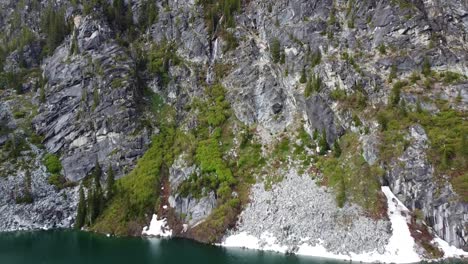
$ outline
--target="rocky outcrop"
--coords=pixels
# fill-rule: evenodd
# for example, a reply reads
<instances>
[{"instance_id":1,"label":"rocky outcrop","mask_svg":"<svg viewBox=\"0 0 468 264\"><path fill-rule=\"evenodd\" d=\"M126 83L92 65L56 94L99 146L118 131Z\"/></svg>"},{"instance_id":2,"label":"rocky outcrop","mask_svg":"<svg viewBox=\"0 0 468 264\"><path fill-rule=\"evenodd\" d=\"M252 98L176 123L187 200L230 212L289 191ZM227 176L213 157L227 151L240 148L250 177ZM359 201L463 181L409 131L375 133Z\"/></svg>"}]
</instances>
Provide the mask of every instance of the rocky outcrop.
<instances>
[{"instance_id":1,"label":"rocky outcrop","mask_svg":"<svg viewBox=\"0 0 468 264\"><path fill-rule=\"evenodd\" d=\"M32 180L31 190L33 203L18 203L17 199L22 191L23 193L25 172L20 170L16 175L11 175L5 178L0 177L0 191L3 195L0 196L0 231L10 231L40 229L65 228L72 228L75 219L78 196L78 188L69 188L58 191L51 185L47 183L48 174L46 173L45 168L41 163L42 155L38 152L38 158L30 162L38 169L30 171Z\"/></svg>"},{"instance_id":2,"label":"rocky outcrop","mask_svg":"<svg viewBox=\"0 0 468 264\"><path fill-rule=\"evenodd\" d=\"M75 219L78 195L78 188L74 187L60 190L48 183L49 174L43 164L44 150L31 143L31 139L24 130L25 126L25 119L17 120L12 116L12 108L17 106L19 101L8 99L0 93L0 98L4 101L0 102L0 232L7 231L60 228L71 228ZM7 150L5 140L10 144L9 148L22 148L15 155L11 155L11 150Z\"/></svg>"},{"instance_id":3,"label":"rocky outcrop","mask_svg":"<svg viewBox=\"0 0 468 264\"><path fill-rule=\"evenodd\" d=\"M450 184L436 179L433 166L428 162L426 151L428 147L428 138L423 128L420 125L411 127L408 136L411 143L402 155L391 165L386 177L389 184L396 196L411 210L420 210L424 215L427 224L433 228L438 235L451 244L466 248L468 239L468 227L466 220L468 217L468 205L457 201L457 196L454 192Z\"/></svg>"},{"instance_id":4,"label":"rocky outcrop","mask_svg":"<svg viewBox=\"0 0 468 264\"><path fill-rule=\"evenodd\" d=\"M95 165L97 160L104 167L112 166L116 172L117 177L121 176L132 169L135 160L143 154L148 143L148 131L140 126L139 119L141 115L138 108L138 92L133 73L134 62L124 49L117 44L111 37L112 33L109 27L102 21L87 17L78 21L75 31L78 47L78 54L71 54L72 37L58 48L53 55L43 63L44 77L48 80L46 88L46 101L40 106L38 115L34 120L34 125L37 131L45 136L44 144L49 152L60 154L63 167L63 173L69 180L77 181L85 177Z\"/></svg>"},{"instance_id":5,"label":"rocky outcrop","mask_svg":"<svg viewBox=\"0 0 468 264\"><path fill-rule=\"evenodd\" d=\"M27 45L21 49L13 52L7 57L4 67L4 71L14 72L18 71L20 67L23 68L32 68L40 66L40 60L42 48L39 42L32 42L31 44Z\"/></svg>"},{"instance_id":6,"label":"rocky outcrop","mask_svg":"<svg viewBox=\"0 0 468 264\"><path fill-rule=\"evenodd\" d=\"M186 196L179 194L178 191L179 186L193 174L196 173L200 174L200 172L195 165L188 166L184 160L183 156L180 156L169 170L169 179L171 191L171 196L168 198L169 206L174 209L179 218L188 224L188 227L193 227L206 219L216 206L216 198L214 192L212 191L206 196L199 198L194 197L190 194Z\"/></svg>"},{"instance_id":7,"label":"rocky outcrop","mask_svg":"<svg viewBox=\"0 0 468 264\"><path fill-rule=\"evenodd\" d=\"M312 130L317 130L319 133L326 132L327 140L328 144L332 145L344 132L344 130L336 119L335 115L331 108L327 104L319 95L306 99L306 111L309 123Z\"/></svg>"}]
</instances>

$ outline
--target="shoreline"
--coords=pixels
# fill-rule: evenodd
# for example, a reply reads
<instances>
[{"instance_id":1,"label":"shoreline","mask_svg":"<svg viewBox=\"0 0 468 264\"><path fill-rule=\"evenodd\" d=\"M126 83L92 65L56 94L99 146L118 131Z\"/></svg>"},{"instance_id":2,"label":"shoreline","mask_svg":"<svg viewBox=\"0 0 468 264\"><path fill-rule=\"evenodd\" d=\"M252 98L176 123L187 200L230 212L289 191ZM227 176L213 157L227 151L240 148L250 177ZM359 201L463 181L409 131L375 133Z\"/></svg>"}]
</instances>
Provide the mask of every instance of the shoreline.
<instances>
[{"instance_id":1,"label":"shoreline","mask_svg":"<svg viewBox=\"0 0 468 264\"><path fill-rule=\"evenodd\" d=\"M391 222L393 231L390 239L385 248L385 252L380 253L376 250L369 252L356 253L352 252L347 252L347 254L335 253L328 251L323 244L323 240L319 239L315 245L310 245L306 243L300 244L296 250L292 252L286 246L276 243L276 239L272 234L267 231L263 232L259 238L244 232L239 233L226 237L223 242L216 245L228 248L241 248L265 251L272 251L285 254L292 254L330 259L356 262L371 263L418 263L422 261L438 261L451 258L464 259L468 259L468 253L462 250L450 245L445 241L438 237L434 238L433 243L444 253L444 257L440 259L426 259L415 251L416 244L414 238L412 237L407 223L409 211L397 198L391 191L389 187L383 186L381 191L386 195L388 207L387 212ZM307 241L308 237L302 240Z\"/></svg>"},{"instance_id":2,"label":"shoreline","mask_svg":"<svg viewBox=\"0 0 468 264\"><path fill-rule=\"evenodd\" d=\"M292 255L300 257L310 257L314 258L339 261L357 263L385 263L406 264L428 262L436 262L451 259L464 261L468 259L468 252L462 250L450 245L445 241L439 238L434 239L439 246L446 254L443 258L435 259L426 259L422 258L414 262L404 262L387 261L380 259L369 259L369 257L377 257L382 256L375 252L363 253L359 254L351 253L349 255L337 254L327 251L324 246L320 245L311 246L303 243L296 252L288 251L286 246L276 245L273 243L264 247L252 246L256 244L249 243L256 237L245 234L241 234L240 238L244 239L242 245L227 245L224 240L222 243L206 244L217 247L227 249L238 249L262 252L268 252L287 255ZM4 231L0 232L0 236L3 232L3 234L22 232L73 231L99 235L108 238L134 238L147 239L156 238L160 240L181 239L186 239L196 243L205 244L198 241L192 239L167 236L142 235L138 236L118 236L107 234L94 232L87 230L78 230L71 228L50 228L48 229L16 230L14 231ZM274 241L274 237L269 236L270 242Z\"/></svg>"}]
</instances>

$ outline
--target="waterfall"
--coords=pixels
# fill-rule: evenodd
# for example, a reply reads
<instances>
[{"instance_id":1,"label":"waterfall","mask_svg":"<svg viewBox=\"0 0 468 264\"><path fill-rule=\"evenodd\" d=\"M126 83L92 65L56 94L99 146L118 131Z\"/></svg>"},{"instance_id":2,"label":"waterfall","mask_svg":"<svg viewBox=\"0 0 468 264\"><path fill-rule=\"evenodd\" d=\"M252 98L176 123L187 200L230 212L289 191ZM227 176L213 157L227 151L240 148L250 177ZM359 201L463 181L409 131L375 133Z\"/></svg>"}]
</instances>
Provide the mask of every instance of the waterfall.
<instances>
[{"instance_id":1,"label":"waterfall","mask_svg":"<svg viewBox=\"0 0 468 264\"><path fill-rule=\"evenodd\" d=\"M213 39L210 44L211 49L210 50L210 58L208 67L207 72L206 79L206 83L211 84L213 84L212 83L214 79L214 74L213 69L215 61L216 61L218 48L218 38L215 38L213 42Z\"/></svg>"}]
</instances>

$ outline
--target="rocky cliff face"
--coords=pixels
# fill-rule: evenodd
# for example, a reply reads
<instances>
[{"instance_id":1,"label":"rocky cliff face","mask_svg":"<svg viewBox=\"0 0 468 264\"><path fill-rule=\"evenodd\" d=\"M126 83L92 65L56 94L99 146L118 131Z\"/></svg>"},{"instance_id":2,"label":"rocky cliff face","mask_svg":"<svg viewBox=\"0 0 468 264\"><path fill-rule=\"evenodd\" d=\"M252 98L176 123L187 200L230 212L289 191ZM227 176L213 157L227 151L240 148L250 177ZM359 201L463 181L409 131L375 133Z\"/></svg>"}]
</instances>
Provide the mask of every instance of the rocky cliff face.
<instances>
[{"instance_id":1,"label":"rocky cliff face","mask_svg":"<svg viewBox=\"0 0 468 264\"><path fill-rule=\"evenodd\" d=\"M111 38L112 31L104 21L95 20L89 17L84 18L76 16L73 35L55 50L54 54L43 63L44 76L48 81L44 91L46 99L39 109L39 113L33 121L36 130L45 137L43 143L49 152L61 154L64 176L73 181L78 181L88 175L97 162L106 166L112 166L120 176L131 170L137 158L143 154L148 143L148 133L139 122L142 118L138 110L138 97L135 78L132 72L135 63L126 51ZM76 54L71 54L71 47L74 38L78 39Z\"/></svg>"},{"instance_id":2,"label":"rocky cliff face","mask_svg":"<svg viewBox=\"0 0 468 264\"><path fill-rule=\"evenodd\" d=\"M299 175L306 174L335 193L342 193L349 217L360 223L353 232L367 229L362 224L370 220L359 213L365 211L368 216L378 215L379 189L374 185L388 185L399 199L438 235L456 247L466 247L468 239L466 184L467 159L466 150L468 87L468 5L464 0L452 1L391 0L373 1L310 0L272 1L254 0L220 4L216 1L122 1L125 12L117 13L118 4L102 6L83 3L75 5L64 0L65 18L71 25L71 31L47 57L40 58L44 36L38 26L31 27L35 39L20 49L5 49L4 73L40 68L39 75L23 74L23 87L37 111L31 111L31 122L34 132L40 135L46 152L59 155L64 175L69 181L80 183L98 163L115 171L118 178L128 174L149 147L151 137L163 135L169 119L177 131L188 136L185 141L176 135L173 148L178 151L164 161L169 169L167 177L158 178L158 199L152 201L161 215L168 217L178 235L206 241L211 240L199 235L207 225L223 226L219 229L235 228L236 215L249 205L243 183L250 186L253 181L242 178L248 173L258 184L274 185L273 192L283 192L293 184L307 183ZM26 11L19 11L13 1L3 1L0 16L0 28L12 38L20 33L11 17L18 12L22 25L40 25L41 11L49 4L41 1L41 8L26 2ZM223 165L207 166L202 157L203 147L210 139L218 139ZM18 128L10 121L19 117L0 113L0 145L4 145ZM244 169L245 144L258 151L263 161ZM2 181L9 188L20 184L24 170L8 171ZM73 192L65 201L77 204L76 188L58 192L40 191L42 196L51 199L61 192ZM32 178L47 185L41 159L37 159ZM223 192L221 178L227 168L237 180L228 183L229 190ZM15 97L11 83L7 82L0 101L6 102ZM340 207L322 207L323 214L344 218ZM212 121L210 113L227 112L224 121ZM222 85L226 93L212 95L208 87ZM234 213L223 211L233 201L241 200ZM305 209L295 204L286 211L293 215ZM321 202L305 193L299 194L298 200L314 199L318 207ZM290 235L305 232L303 226L289 228ZM4 208L13 208L18 205L4 199L0 204ZM120 200L124 187L110 207L121 206ZM325 165L336 161L334 168L346 168L337 173ZM375 223L385 234L385 219ZM361 249L382 247L382 240ZM354 234L344 240L352 247ZM117 17L129 25L124 31ZM327 230L334 230L339 223L331 223ZM251 199L258 199L259 192L253 192ZM222 211L228 220L218 220ZM4 158L2 168L12 162ZM37 216L49 217L38 209ZM212 107L206 113L201 105ZM336 175L349 175L336 181ZM150 8L158 15L147 15ZM338 156L343 148L346 158ZM15 229L14 224L2 229ZM71 226L71 221L60 225Z\"/></svg>"}]
</instances>

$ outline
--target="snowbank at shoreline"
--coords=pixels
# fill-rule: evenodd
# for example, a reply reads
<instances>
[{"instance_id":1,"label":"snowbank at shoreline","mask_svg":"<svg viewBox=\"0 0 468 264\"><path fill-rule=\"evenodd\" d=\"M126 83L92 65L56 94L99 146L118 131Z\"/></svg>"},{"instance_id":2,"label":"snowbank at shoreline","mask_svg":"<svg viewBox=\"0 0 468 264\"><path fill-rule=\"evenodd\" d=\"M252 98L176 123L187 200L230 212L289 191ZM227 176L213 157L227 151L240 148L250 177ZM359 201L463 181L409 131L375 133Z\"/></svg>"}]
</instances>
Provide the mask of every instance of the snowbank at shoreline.
<instances>
[{"instance_id":1,"label":"snowbank at shoreline","mask_svg":"<svg viewBox=\"0 0 468 264\"><path fill-rule=\"evenodd\" d=\"M325 248L323 240L319 239L317 244L311 245L304 243L295 251L290 253L301 255L351 261L367 262L402 263L413 263L421 261L422 259L415 250L415 242L408 227L406 216L409 215L409 211L395 196L388 187L382 187L382 191L385 195L387 199L388 208L387 212L392 226L392 234L383 254L376 251L371 252L359 253L359 254L351 252L345 255L330 252ZM276 244L276 239L270 232L266 231L258 238L245 232L243 232L229 236L219 245L225 247L232 247L272 251L283 253L288 252L288 247L280 244ZM445 253L445 258L453 257L468 256L467 252L452 246L440 238L434 240ZM304 241L309 240L306 237Z\"/></svg>"},{"instance_id":2,"label":"snowbank at shoreline","mask_svg":"<svg viewBox=\"0 0 468 264\"><path fill-rule=\"evenodd\" d=\"M147 236L167 237L171 237L172 235L172 230L167 226L167 222L165 218L160 220L157 220L157 215L155 214L154 213L149 227L146 226L143 228L142 235Z\"/></svg>"}]
</instances>

